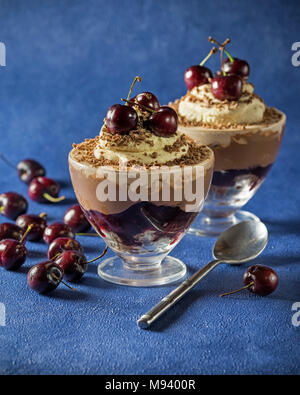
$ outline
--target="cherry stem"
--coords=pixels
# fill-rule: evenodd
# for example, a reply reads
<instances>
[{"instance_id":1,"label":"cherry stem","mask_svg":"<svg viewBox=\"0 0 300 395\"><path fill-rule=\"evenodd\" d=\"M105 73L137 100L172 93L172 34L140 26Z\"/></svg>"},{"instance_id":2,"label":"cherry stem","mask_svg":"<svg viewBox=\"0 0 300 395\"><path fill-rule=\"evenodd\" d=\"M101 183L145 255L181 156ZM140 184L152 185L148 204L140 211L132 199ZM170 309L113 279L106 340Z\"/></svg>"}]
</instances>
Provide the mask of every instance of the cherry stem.
<instances>
[{"instance_id":1,"label":"cherry stem","mask_svg":"<svg viewBox=\"0 0 300 395\"><path fill-rule=\"evenodd\" d=\"M59 252L55 254L50 260L51 261L55 261L57 257L59 257L62 253L63 252Z\"/></svg>"},{"instance_id":2,"label":"cherry stem","mask_svg":"<svg viewBox=\"0 0 300 395\"><path fill-rule=\"evenodd\" d=\"M47 193L45 193L44 192L43 197L53 203L57 203L65 199L65 196L63 196L56 198Z\"/></svg>"},{"instance_id":3,"label":"cherry stem","mask_svg":"<svg viewBox=\"0 0 300 395\"><path fill-rule=\"evenodd\" d=\"M68 288L72 290L73 291L78 291L77 289L72 287L62 280L59 279L56 275L52 273L51 275L53 279L57 280L58 281L59 281Z\"/></svg>"},{"instance_id":4,"label":"cherry stem","mask_svg":"<svg viewBox=\"0 0 300 395\"><path fill-rule=\"evenodd\" d=\"M28 226L20 241L20 243L23 243L25 240L28 234L31 230L33 228L34 224L32 224L28 225Z\"/></svg>"},{"instance_id":5,"label":"cherry stem","mask_svg":"<svg viewBox=\"0 0 300 395\"><path fill-rule=\"evenodd\" d=\"M127 100L123 98L121 98L121 100L127 103L128 103L139 106L140 107L143 109L152 113L156 113L156 111L148 107L136 102Z\"/></svg>"},{"instance_id":6,"label":"cherry stem","mask_svg":"<svg viewBox=\"0 0 300 395\"><path fill-rule=\"evenodd\" d=\"M14 166L1 152L0 154L0 158L9 166L15 169L16 171L16 166Z\"/></svg>"},{"instance_id":7,"label":"cherry stem","mask_svg":"<svg viewBox=\"0 0 300 395\"><path fill-rule=\"evenodd\" d=\"M127 99L129 102L130 96L131 94L134 86L137 81L141 82L142 81L141 77L137 76L136 76L130 88L130 89ZM128 104L129 103L125 104L128 105Z\"/></svg>"},{"instance_id":8,"label":"cherry stem","mask_svg":"<svg viewBox=\"0 0 300 395\"><path fill-rule=\"evenodd\" d=\"M43 212L39 214L39 218L40 217L44 219L48 218L47 217L47 213Z\"/></svg>"},{"instance_id":9,"label":"cherry stem","mask_svg":"<svg viewBox=\"0 0 300 395\"><path fill-rule=\"evenodd\" d=\"M108 246L106 246L103 252L97 257L87 262L88 264L93 262L101 258L106 254L108 250Z\"/></svg>"},{"instance_id":10,"label":"cherry stem","mask_svg":"<svg viewBox=\"0 0 300 395\"><path fill-rule=\"evenodd\" d=\"M249 284L239 289L226 293L219 295L219 297L222 297L236 293L241 291L247 289L253 285L254 285L254 282L250 282Z\"/></svg>"},{"instance_id":11,"label":"cherry stem","mask_svg":"<svg viewBox=\"0 0 300 395\"><path fill-rule=\"evenodd\" d=\"M215 47L213 47L209 53L202 61L200 64L200 66L203 66L211 56L217 52L217 48Z\"/></svg>"},{"instance_id":12,"label":"cherry stem","mask_svg":"<svg viewBox=\"0 0 300 395\"><path fill-rule=\"evenodd\" d=\"M225 46L229 43L230 43L231 40L228 38L222 43L224 44L221 44L216 40L211 37L209 37L208 40L212 43L218 45L220 50L222 46L225 53L228 57L231 63L232 62L234 61L234 59L230 54L225 48Z\"/></svg>"},{"instance_id":13,"label":"cherry stem","mask_svg":"<svg viewBox=\"0 0 300 395\"><path fill-rule=\"evenodd\" d=\"M0 209L0 213L3 213L5 209L4 206L1 206Z\"/></svg>"},{"instance_id":14,"label":"cherry stem","mask_svg":"<svg viewBox=\"0 0 300 395\"><path fill-rule=\"evenodd\" d=\"M83 236L94 237L98 237L100 236L96 233L76 233L76 236Z\"/></svg>"}]
</instances>

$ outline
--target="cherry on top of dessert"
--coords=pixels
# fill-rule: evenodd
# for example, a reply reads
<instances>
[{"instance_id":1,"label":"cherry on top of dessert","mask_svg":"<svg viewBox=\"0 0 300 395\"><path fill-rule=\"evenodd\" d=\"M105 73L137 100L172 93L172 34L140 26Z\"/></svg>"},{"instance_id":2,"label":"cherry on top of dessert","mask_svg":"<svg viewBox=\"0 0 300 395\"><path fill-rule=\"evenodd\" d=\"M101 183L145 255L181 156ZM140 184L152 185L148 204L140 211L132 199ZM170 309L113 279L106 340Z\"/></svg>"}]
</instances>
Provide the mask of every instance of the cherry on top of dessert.
<instances>
[{"instance_id":1,"label":"cherry on top of dessert","mask_svg":"<svg viewBox=\"0 0 300 395\"><path fill-rule=\"evenodd\" d=\"M226 45L230 43L230 39L227 39L221 44L216 40L211 37L209 37L209 41L214 44L218 45L219 49L221 52L221 71L227 74L236 74L240 76L242 78L248 78L250 73L250 67L247 61L242 59L232 57L232 56L225 47L226 47ZM223 51L227 56L228 58L223 63Z\"/></svg>"},{"instance_id":2,"label":"cherry on top of dessert","mask_svg":"<svg viewBox=\"0 0 300 395\"><path fill-rule=\"evenodd\" d=\"M214 47L209 53L202 61L199 65L195 65L191 66L185 71L184 76L184 81L187 88L189 90L193 89L194 87L203 85L208 83L210 78L213 78L213 74L212 74L211 70L206 67L203 66L206 62L213 54L217 52L217 49Z\"/></svg>"},{"instance_id":3,"label":"cherry on top of dessert","mask_svg":"<svg viewBox=\"0 0 300 395\"><path fill-rule=\"evenodd\" d=\"M219 46L221 62L221 74L214 77L211 81L211 91L215 98L221 101L228 100L230 101L237 100L240 98L243 92L243 81L240 75L236 73L226 73L223 66L224 66L223 56L225 52L233 63L233 59L225 48L230 41L228 38L221 44L216 40L209 36L209 41Z\"/></svg>"},{"instance_id":4,"label":"cherry on top of dessert","mask_svg":"<svg viewBox=\"0 0 300 395\"><path fill-rule=\"evenodd\" d=\"M169 137L176 133L178 120L176 112L171 108L167 106L161 106L156 96L150 92L143 92L130 99L131 92L136 81L141 81L141 77L136 77L131 86L127 99L120 99L126 103L125 105L116 104L110 107L107 113L105 121L106 126L112 134L120 133L120 135L136 128L139 122L142 122L143 126L151 130L155 134L160 137ZM144 116L139 118L140 113L139 109L143 112ZM144 117L148 113L145 120Z\"/></svg>"},{"instance_id":5,"label":"cherry on top of dessert","mask_svg":"<svg viewBox=\"0 0 300 395\"><path fill-rule=\"evenodd\" d=\"M126 103L125 105L119 104L115 104L110 107L107 112L105 120L105 123L108 129L112 134L129 132L131 130L136 128L138 120L138 115L134 108L133 108ZM136 76L131 86L127 99L129 101L131 93L136 81L141 81L140 77Z\"/></svg>"}]
</instances>

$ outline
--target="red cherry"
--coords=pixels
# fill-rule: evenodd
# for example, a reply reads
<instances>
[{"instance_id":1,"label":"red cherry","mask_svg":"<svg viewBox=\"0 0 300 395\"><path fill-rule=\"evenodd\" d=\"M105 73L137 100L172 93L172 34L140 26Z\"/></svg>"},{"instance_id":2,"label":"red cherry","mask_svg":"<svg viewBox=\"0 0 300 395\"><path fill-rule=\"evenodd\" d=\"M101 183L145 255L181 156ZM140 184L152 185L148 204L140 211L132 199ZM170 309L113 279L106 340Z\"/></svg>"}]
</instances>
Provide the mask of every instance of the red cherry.
<instances>
[{"instance_id":1,"label":"red cherry","mask_svg":"<svg viewBox=\"0 0 300 395\"><path fill-rule=\"evenodd\" d=\"M23 231L20 227L12 223L3 223L1 224L0 225L0 241L6 239L13 239L19 241L21 240L24 232Z\"/></svg>"},{"instance_id":2,"label":"red cherry","mask_svg":"<svg viewBox=\"0 0 300 395\"><path fill-rule=\"evenodd\" d=\"M106 115L105 123L109 131L114 134L119 133L125 133L136 128L137 124L138 118L137 114L135 110L129 106L119 104L115 104L110 107Z\"/></svg>"},{"instance_id":3,"label":"red cherry","mask_svg":"<svg viewBox=\"0 0 300 395\"><path fill-rule=\"evenodd\" d=\"M32 159L25 159L21 161L20 161L18 165L17 164L17 169L19 177L24 183L29 184L34 178L42 176L45 176L46 172L44 168L41 164L36 161Z\"/></svg>"},{"instance_id":4,"label":"red cherry","mask_svg":"<svg viewBox=\"0 0 300 395\"><path fill-rule=\"evenodd\" d=\"M74 239L66 237L61 237L54 239L50 245L49 246L47 255L50 260L60 253L67 250L71 250L82 251L82 248L79 242Z\"/></svg>"},{"instance_id":5,"label":"red cherry","mask_svg":"<svg viewBox=\"0 0 300 395\"><path fill-rule=\"evenodd\" d=\"M20 216L16 219L16 224L25 232L29 225L32 225L31 229L28 233L26 239L32 241L39 241L42 239L44 231L47 225L46 216L47 215L39 215L29 214L25 214Z\"/></svg>"},{"instance_id":6,"label":"red cherry","mask_svg":"<svg viewBox=\"0 0 300 395\"><path fill-rule=\"evenodd\" d=\"M273 292L277 288L278 282L278 276L276 272L271 268L266 266L260 265L254 265L249 268L246 271L243 278L245 287L250 291L261 296L266 296Z\"/></svg>"},{"instance_id":7,"label":"red cherry","mask_svg":"<svg viewBox=\"0 0 300 395\"><path fill-rule=\"evenodd\" d=\"M75 234L73 232L71 227L61 222L54 222L45 228L43 235L43 240L44 238L45 243L50 244L52 243L52 241L60 237L66 237L74 239L75 238Z\"/></svg>"},{"instance_id":8,"label":"red cherry","mask_svg":"<svg viewBox=\"0 0 300 395\"><path fill-rule=\"evenodd\" d=\"M22 242L12 239L5 239L0 242L0 266L8 270L16 270L20 268L24 263L26 259L27 255L27 250L25 246Z\"/></svg>"},{"instance_id":9,"label":"red cherry","mask_svg":"<svg viewBox=\"0 0 300 395\"><path fill-rule=\"evenodd\" d=\"M237 74L242 78L248 77L250 72L250 67L247 61L240 59L237 58L233 58L233 63L228 57L224 63L222 69L226 74Z\"/></svg>"},{"instance_id":10,"label":"red cherry","mask_svg":"<svg viewBox=\"0 0 300 395\"><path fill-rule=\"evenodd\" d=\"M18 216L27 212L28 204L26 199L21 195L17 193L13 192L6 192L8 193L4 193L0 194L0 213L4 216L9 218L15 220Z\"/></svg>"},{"instance_id":11,"label":"red cherry","mask_svg":"<svg viewBox=\"0 0 300 395\"><path fill-rule=\"evenodd\" d=\"M58 184L53 180L49 178L45 177L37 177L32 180L29 186L28 190L28 194L31 199L38 202L43 203L48 203L49 201L53 203L58 202L65 199L65 196L58 197L59 191L60 189Z\"/></svg>"},{"instance_id":12,"label":"red cherry","mask_svg":"<svg viewBox=\"0 0 300 395\"><path fill-rule=\"evenodd\" d=\"M171 108L167 106L161 106L156 112L152 113L148 121L148 126L157 136L162 137L169 137L175 134L177 130L178 120L177 113Z\"/></svg>"},{"instance_id":13,"label":"red cherry","mask_svg":"<svg viewBox=\"0 0 300 395\"><path fill-rule=\"evenodd\" d=\"M213 94L215 98L221 101L228 100L237 100L241 97L243 90L243 82L240 76L236 74L231 74L229 75L219 75L214 78L211 83L211 89Z\"/></svg>"},{"instance_id":14,"label":"red cherry","mask_svg":"<svg viewBox=\"0 0 300 395\"><path fill-rule=\"evenodd\" d=\"M81 279L81 278L87 270L88 264L87 260L84 254L80 251L75 251L70 250L62 252L56 259L55 263L61 267L64 273L64 278L68 281L77 281Z\"/></svg>"},{"instance_id":15,"label":"red cherry","mask_svg":"<svg viewBox=\"0 0 300 395\"><path fill-rule=\"evenodd\" d=\"M157 98L153 93L149 92L144 92L139 94L134 98L130 100L135 102L137 102L136 103L151 109L153 110L157 110L160 108L160 104Z\"/></svg>"},{"instance_id":16,"label":"red cherry","mask_svg":"<svg viewBox=\"0 0 300 395\"><path fill-rule=\"evenodd\" d=\"M33 266L29 271L27 277L27 282L29 287L33 290L39 293L44 294L48 293L56 289L62 281L63 275L63 270L55 263L51 261L46 261Z\"/></svg>"},{"instance_id":17,"label":"red cherry","mask_svg":"<svg viewBox=\"0 0 300 395\"><path fill-rule=\"evenodd\" d=\"M188 90L190 90L197 86L200 86L209 82L209 78L213 78L213 75L211 71L207 68L203 66L197 65L195 65L190 67L185 71L184 76L184 81L186 86Z\"/></svg>"},{"instance_id":18,"label":"red cherry","mask_svg":"<svg viewBox=\"0 0 300 395\"><path fill-rule=\"evenodd\" d=\"M86 218L79 204L76 205L74 205L67 209L65 213L63 218L63 222L67 225L71 227L74 233L80 233L85 232L89 229L91 225L90 224Z\"/></svg>"}]
</instances>

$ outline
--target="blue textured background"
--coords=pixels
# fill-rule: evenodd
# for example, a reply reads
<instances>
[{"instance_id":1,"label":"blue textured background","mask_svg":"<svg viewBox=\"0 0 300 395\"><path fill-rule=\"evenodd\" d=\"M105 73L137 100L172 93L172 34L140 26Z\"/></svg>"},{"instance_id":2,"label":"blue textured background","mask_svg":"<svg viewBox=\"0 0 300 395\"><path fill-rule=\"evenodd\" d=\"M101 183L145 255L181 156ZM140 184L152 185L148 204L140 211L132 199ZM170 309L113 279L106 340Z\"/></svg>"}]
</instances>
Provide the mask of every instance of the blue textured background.
<instances>
[{"instance_id":1,"label":"blue textured background","mask_svg":"<svg viewBox=\"0 0 300 395\"><path fill-rule=\"evenodd\" d=\"M67 155L72 143L97 134L108 107L126 95L133 77L138 74L144 78L138 90L152 90L163 103L184 94L183 72L188 66L199 62L209 50L208 34L222 40L228 36L232 38L231 53L248 60L251 65L251 80L268 104L276 106L287 113L288 122L284 143L277 162L262 188L247 206L264 220L270 231L270 244L256 263L269 265L278 271L280 282L277 291L266 299L245 292L220 300L217 294L241 286L244 267L220 267L205 280L149 331L138 330L135 320L174 287L139 289L114 286L97 277L96 264L92 264L77 294L61 287L50 297L39 296L26 287L26 274L30 266L45 258L45 245L29 243L30 258L19 273L0 272L0 302L5 303L7 312L7 326L0 328L0 373L118 373L122 374L239 373L300 373L300 328L291 326L292 304L300 301L300 241L299 131L298 127L300 70L291 65L291 44L300 40L300 7L297 1L265 1L131 0L58 0L28 1L1 0L0 5L0 40L7 45L7 67L0 67L0 148L14 163L25 157L34 157L47 167L49 175L60 181L63 191L69 198L65 203L45 207L30 202L30 212L38 213L47 209L50 221L59 219L73 198L67 167ZM184 260L192 272L211 259L212 240L187 236L172 254ZM19 182L15 173L1 163L0 192L15 190L26 194L26 186ZM85 239L84 246L88 257L94 257L104 245L103 241ZM217 56L209 65L217 67L219 60Z\"/></svg>"}]
</instances>

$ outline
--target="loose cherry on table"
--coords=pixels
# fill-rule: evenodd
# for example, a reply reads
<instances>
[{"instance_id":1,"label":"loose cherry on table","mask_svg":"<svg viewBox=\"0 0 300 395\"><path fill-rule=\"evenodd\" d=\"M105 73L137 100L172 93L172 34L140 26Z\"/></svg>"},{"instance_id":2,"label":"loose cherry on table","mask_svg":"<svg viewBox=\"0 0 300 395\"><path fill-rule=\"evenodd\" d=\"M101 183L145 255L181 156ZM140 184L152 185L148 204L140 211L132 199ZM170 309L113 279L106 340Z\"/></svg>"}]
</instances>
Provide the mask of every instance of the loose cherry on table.
<instances>
[{"instance_id":1,"label":"loose cherry on table","mask_svg":"<svg viewBox=\"0 0 300 395\"><path fill-rule=\"evenodd\" d=\"M63 220L63 222L67 225L71 227L74 233L80 233L85 232L90 229L90 224L84 215L84 214L80 206L81 205L76 204L67 209L67 210L64 215Z\"/></svg>"},{"instance_id":2,"label":"loose cherry on table","mask_svg":"<svg viewBox=\"0 0 300 395\"><path fill-rule=\"evenodd\" d=\"M217 52L217 49L214 47L200 64L201 65L197 65L191 66L185 71L184 76L184 81L186 86L188 90L190 90L197 86L200 86L209 82L209 78L213 78L213 74L212 74L211 70L206 67L203 66L208 59L215 53Z\"/></svg>"},{"instance_id":3,"label":"loose cherry on table","mask_svg":"<svg viewBox=\"0 0 300 395\"><path fill-rule=\"evenodd\" d=\"M75 234L70 226L62 222L54 222L46 227L44 230L43 234L43 238L45 242L45 243L50 244L56 239L61 237L65 237L74 239L75 238Z\"/></svg>"},{"instance_id":4,"label":"loose cherry on table","mask_svg":"<svg viewBox=\"0 0 300 395\"><path fill-rule=\"evenodd\" d=\"M27 240L32 241L39 241L42 239L44 231L47 226L47 214L45 213L41 213L40 215L30 214L26 214L19 216L16 220L16 225L17 225L25 232L29 225L32 225L31 229L27 236Z\"/></svg>"},{"instance_id":5,"label":"loose cherry on table","mask_svg":"<svg viewBox=\"0 0 300 395\"><path fill-rule=\"evenodd\" d=\"M82 247L80 243L74 239L66 237L60 237L53 240L48 249L47 255L49 259L52 259L60 253L67 250L71 250L82 251Z\"/></svg>"},{"instance_id":6,"label":"loose cherry on table","mask_svg":"<svg viewBox=\"0 0 300 395\"><path fill-rule=\"evenodd\" d=\"M125 133L131 130L136 128L138 120L138 116L135 110L130 106L126 103L125 105L117 104L112 105L108 110L106 116L105 123L108 129L112 134L119 133ZM136 76L131 86L127 99L129 102L130 97L133 87L137 81L141 81L141 77Z\"/></svg>"},{"instance_id":7,"label":"loose cherry on table","mask_svg":"<svg viewBox=\"0 0 300 395\"><path fill-rule=\"evenodd\" d=\"M32 267L29 271L27 277L27 283L30 288L35 291L41 294L46 294L54 290L58 287L60 283L62 283L71 290L76 291L76 289L71 287L63 281L62 282L63 276L63 269L54 262L50 260L48 261L42 262Z\"/></svg>"},{"instance_id":8,"label":"loose cherry on table","mask_svg":"<svg viewBox=\"0 0 300 395\"><path fill-rule=\"evenodd\" d=\"M62 252L55 260L55 263L59 265L63 269L64 277L67 281L71 281L72 282L80 280L84 274L87 270L88 264L97 260L101 258L106 254L108 248L107 246L100 256L91 260L87 261L85 255L80 251L74 251L70 250Z\"/></svg>"},{"instance_id":9,"label":"loose cherry on table","mask_svg":"<svg viewBox=\"0 0 300 395\"><path fill-rule=\"evenodd\" d=\"M21 240L24 233L23 229L22 229L18 226L16 224L10 223L3 223L1 224L0 225L0 241L6 239L13 239L19 241Z\"/></svg>"},{"instance_id":10,"label":"loose cherry on table","mask_svg":"<svg viewBox=\"0 0 300 395\"><path fill-rule=\"evenodd\" d=\"M24 263L26 259L27 255L27 250L25 246L25 242L27 234L31 231L31 227L30 225L23 235L20 241L12 239L5 239L0 241L0 266L8 270L16 270L20 268Z\"/></svg>"},{"instance_id":11,"label":"loose cherry on table","mask_svg":"<svg viewBox=\"0 0 300 395\"><path fill-rule=\"evenodd\" d=\"M27 212L28 206L27 200L21 195L17 193L13 192L6 192L8 193L4 193L0 194L0 213L6 217L15 220L18 216Z\"/></svg>"},{"instance_id":12,"label":"loose cherry on table","mask_svg":"<svg viewBox=\"0 0 300 395\"><path fill-rule=\"evenodd\" d=\"M226 100L237 100L241 97L243 90L243 82L240 76L236 74L230 74L228 75L219 75L214 78L211 83L211 88L212 92L216 99L223 101Z\"/></svg>"},{"instance_id":13,"label":"loose cherry on table","mask_svg":"<svg viewBox=\"0 0 300 395\"><path fill-rule=\"evenodd\" d=\"M28 184L36 177L43 176L45 176L46 172L43 166L38 162L32 159L25 159L19 162L16 168L1 152L0 154L0 158L7 164L11 167L17 170L19 178L25 183Z\"/></svg>"},{"instance_id":14,"label":"loose cherry on table","mask_svg":"<svg viewBox=\"0 0 300 395\"><path fill-rule=\"evenodd\" d=\"M59 202L65 199L65 196L58 197L60 189L58 184L53 180L49 178L45 177L35 177L29 185L28 192L29 197L33 200L42 203L52 202L53 203Z\"/></svg>"},{"instance_id":15,"label":"loose cherry on table","mask_svg":"<svg viewBox=\"0 0 300 395\"><path fill-rule=\"evenodd\" d=\"M246 270L243 277L244 287L237 290L233 291L220 295L221 297L233 294L241 291L246 289L251 292L258 295L262 296L266 296L274 292L278 285L278 276L276 272L271 268L266 266L260 265L253 265Z\"/></svg>"}]
</instances>

